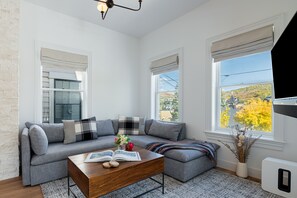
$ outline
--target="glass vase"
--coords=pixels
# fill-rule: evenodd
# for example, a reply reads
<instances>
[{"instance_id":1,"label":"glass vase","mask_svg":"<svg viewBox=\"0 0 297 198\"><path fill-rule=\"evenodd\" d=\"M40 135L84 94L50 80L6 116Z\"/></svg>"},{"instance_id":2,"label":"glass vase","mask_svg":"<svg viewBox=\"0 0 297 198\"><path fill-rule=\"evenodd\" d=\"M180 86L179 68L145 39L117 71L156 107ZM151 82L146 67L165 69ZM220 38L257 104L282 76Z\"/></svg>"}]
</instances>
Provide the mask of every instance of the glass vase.
<instances>
[{"instance_id":1,"label":"glass vase","mask_svg":"<svg viewBox=\"0 0 297 198\"><path fill-rule=\"evenodd\" d=\"M117 146L117 150L125 150L126 145L124 143L123 145L119 145Z\"/></svg>"}]
</instances>

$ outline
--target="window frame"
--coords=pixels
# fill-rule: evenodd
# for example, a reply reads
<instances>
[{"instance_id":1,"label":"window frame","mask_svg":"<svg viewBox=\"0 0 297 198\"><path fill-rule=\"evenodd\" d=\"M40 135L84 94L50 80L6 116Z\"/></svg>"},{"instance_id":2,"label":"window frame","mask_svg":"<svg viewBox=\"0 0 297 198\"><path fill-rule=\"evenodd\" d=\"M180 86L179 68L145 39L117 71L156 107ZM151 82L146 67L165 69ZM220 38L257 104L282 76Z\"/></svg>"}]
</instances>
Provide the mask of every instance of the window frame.
<instances>
[{"instance_id":1,"label":"window frame","mask_svg":"<svg viewBox=\"0 0 297 198\"><path fill-rule=\"evenodd\" d=\"M224 141L232 143L232 140L230 136L230 130L220 130L216 129L215 122L217 114L216 113L217 105L216 100L218 92L217 93L218 74L217 75L218 69L216 68L211 55L211 47L213 42L237 35L258 28L263 27L267 25L273 24L274 28L274 44L275 44L285 26L284 25L285 18L283 13L258 22L250 25L245 26L223 34L212 37L206 40L206 70L205 68L207 78L206 79L206 90L211 90L206 92L205 98L206 104L206 110L205 114L206 118L205 127L205 134L207 139L211 140L216 141L220 139ZM284 125L284 116L277 114L273 111L272 136L263 136L253 145L256 147L275 150L279 151L282 150L285 144ZM272 100L274 97L274 93L272 89Z\"/></svg>"},{"instance_id":2,"label":"window frame","mask_svg":"<svg viewBox=\"0 0 297 198\"><path fill-rule=\"evenodd\" d=\"M160 94L163 93L168 92L166 91L159 91L159 86L160 80L159 75L164 74L168 72L177 71L179 75L179 69L175 70L173 70L167 71L157 75L153 75L152 78L153 78L154 90L155 99L154 106L154 114L153 118L157 120L160 120L159 112L160 110ZM179 116L178 121L180 121L180 113L179 111ZM180 85L180 80L179 78L178 86ZM180 111L180 107L177 108L179 108L178 110ZM179 92L179 88L178 87L178 92ZM180 98L178 98L179 100L180 102Z\"/></svg>"},{"instance_id":3,"label":"window frame","mask_svg":"<svg viewBox=\"0 0 297 198\"><path fill-rule=\"evenodd\" d=\"M49 115L50 115L48 120L49 122L47 123L56 123L55 120L55 116L56 100L55 93L56 91L63 92L73 92L80 93L81 95L81 100L79 104L81 108L80 109L80 116L82 119L83 113L83 111L85 103L82 99L85 94L85 85L86 75L84 71L83 73L82 80L75 80L66 78L62 79L63 78L54 78L50 80L50 88L48 88L42 87L42 94L44 90L45 91L49 91L49 100L50 98L49 104L50 102L49 111L50 109ZM55 88L55 83L57 80L61 81L78 82L83 83L80 85L82 85L80 89L67 89Z\"/></svg>"},{"instance_id":4,"label":"window frame","mask_svg":"<svg viewBox=\"0 0 297 198\"><path fill-rule=\"evenodd\" d=\"M215 112L215 121L214 125L215 127L215 131L219 131L230 132L230 129L224 129L219 126L220 124L220 118L221 100L221 88L226 87L228 87L246 85L251 86L249 85L267 84L271 84L271 93L273 96L273 81L262 81L258 83L238 84L237 84L230 86L220 86L220 78L221 74L220 69L220 63L221 61L217 62L212 64L216 71L216 84L215 91L216 89L215 100L216 105ZM268 133L266 132L257 131L253 131L253 134L257 135L261 135L270 138L274 136L274 132L273 127L272 125L272 131ZM272 108L272 123L274 123L274 119L273 110ZM251 53L251 55L253 54L255 53ZM267 51L262 51L265 52ZM241 57L236 57L239 58Z\"/></svg>"},{"instance_id":5,"label":"window frame","mask_svg":"<svg viewBox=\"0 0 297 198\"><path fill-rule=\"evenodd\" d=\"M178 55L179 60L178 71L179 75L178 92L179 107L178 108L179 114L179 118L177 122L182 122L183 120L183 48L178 48L180 49L173 50L150 59L147 65L151 65L152 62L156 60L176 54ZM149 110L151 119L160 119L156 116L157 114L156 108L157 100L157 94L160 92L157 92L158 88L158 81L155 74L154 76L150 70L150 82L151 86L150 97L151 97L150 108ZM165 73L167 72L162 72Z\"/></svg>"},{"instance_id":6,"label":"window frame","mask_svg":"<svg viewBox=\"0 0 297 198\"><path fill-rule=\"evenodd\" d=\"M34 102L36 104L34 107L34 122L38 123L42 123L43 112L42 105L43 98L42 97L43 93L42 78L42 72L43 70L41 65L40 54L42 48L48 48L56 50L79 54L84 55L88 57L88 65L87 69L83 78L84 84L83 82L84 90L84 91L82 95L83 98L82 103L82 118L91 116L92 114L92 83L91 85L92 79L92 65L92 56L91 52L81 50L67 47L44 42L36 40L35 41L35 73L34 78L35 82L34 93L35 93ZM62 69L57 72L62 71L60 72L66 71Z\"/></svg>"}]
</instances>

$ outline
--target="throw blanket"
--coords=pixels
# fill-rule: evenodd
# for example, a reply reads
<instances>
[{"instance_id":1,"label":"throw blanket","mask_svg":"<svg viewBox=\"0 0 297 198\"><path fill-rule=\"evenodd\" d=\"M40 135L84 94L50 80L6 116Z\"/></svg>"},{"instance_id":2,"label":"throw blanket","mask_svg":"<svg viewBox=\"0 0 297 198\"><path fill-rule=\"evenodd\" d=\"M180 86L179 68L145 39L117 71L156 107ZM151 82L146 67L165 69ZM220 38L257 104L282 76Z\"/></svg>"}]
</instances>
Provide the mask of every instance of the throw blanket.
<instances>
[{"instance_id":1,"label":"throw blanket","mask_svg":"<svg viewBox=\"0 0 297 198\"><path fill-rule=\"evenodd\" d=\"M194 150L197 150L204 153L209 159L215 162L216 162L216 148L217 148L216 144L211 143L204 141L206 142L201 142L193 142L189 144L180 144L182 143L177 144L161 142L155 142L151 143L146 146L146 149L160 154L163 154L168 151L174 149Z\"/></svg>"}]
</instances>

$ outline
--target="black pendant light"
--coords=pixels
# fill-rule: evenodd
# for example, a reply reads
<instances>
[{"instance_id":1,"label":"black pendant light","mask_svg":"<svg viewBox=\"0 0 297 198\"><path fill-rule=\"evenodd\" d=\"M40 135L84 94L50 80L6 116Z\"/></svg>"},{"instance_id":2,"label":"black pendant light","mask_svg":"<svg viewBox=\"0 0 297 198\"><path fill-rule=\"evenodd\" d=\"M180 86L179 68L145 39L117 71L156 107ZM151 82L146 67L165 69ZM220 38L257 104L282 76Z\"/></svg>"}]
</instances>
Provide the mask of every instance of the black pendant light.
<instances>
[{"instance_id":1,"label":"black pendant light","mask_svg":"<svg viewBox=\"0 0 297 198\"><path fill-rule=\"evenodd\" d=\"M141 7L142 0L139 0L139 7L135 9L120 5L114 3L113 0L94 0L98 2L98 4L97 8L100 12L102 16L103 21L104 20L109 9L113 7L114 6L126 9L133 11L138 11L142 8Z\"/></svg>"}]
</instances>

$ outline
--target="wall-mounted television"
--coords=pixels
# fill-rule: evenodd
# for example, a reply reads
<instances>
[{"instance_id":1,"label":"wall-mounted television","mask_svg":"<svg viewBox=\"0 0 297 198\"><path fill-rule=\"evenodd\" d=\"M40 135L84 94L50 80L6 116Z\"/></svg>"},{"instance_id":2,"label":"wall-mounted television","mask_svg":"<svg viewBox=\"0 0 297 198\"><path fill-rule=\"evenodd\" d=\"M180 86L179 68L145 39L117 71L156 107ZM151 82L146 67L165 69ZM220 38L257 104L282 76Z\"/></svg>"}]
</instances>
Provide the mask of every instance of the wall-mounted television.
<instances>
[{"instance_id":1,"label":"wall-mounted television","mask_svg":"<svg viewBox=\"0 0 297 198\"><path fill-rule=\"evenodd\" d=\"M273 100L273 104L274 112L285 115L297 118L297 71L296 73L297 65L297 11L275 44L271 51L272 69L273 75L274 91L275 99Z\"/></svg>"}]
</instances>

